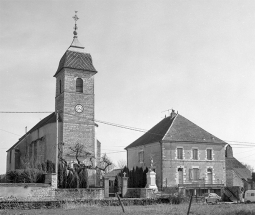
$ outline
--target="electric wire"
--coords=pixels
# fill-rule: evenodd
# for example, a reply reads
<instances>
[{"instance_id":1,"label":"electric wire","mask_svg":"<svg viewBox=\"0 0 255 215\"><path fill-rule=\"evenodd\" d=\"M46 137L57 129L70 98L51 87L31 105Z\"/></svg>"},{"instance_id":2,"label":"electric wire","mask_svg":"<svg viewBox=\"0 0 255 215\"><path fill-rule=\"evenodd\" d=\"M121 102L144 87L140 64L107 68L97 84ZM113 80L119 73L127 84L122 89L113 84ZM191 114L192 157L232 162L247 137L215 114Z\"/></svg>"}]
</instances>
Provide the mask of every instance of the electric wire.
<instances>
[{"instance_id":1,"label":"electric wire","mask_svg":"<svg viewBox=\"0 0 255 215\"><path fill-rule=\"evenodd\" d=\"M105 121L94 119L94 121L90 119L85 119L87 120L95 123L96 122L108 125L125 129L141 132L145 133L146 132L150 134L157 135L163 136L162 135L162 134L151 132L148 131L150 130L134 127L128 126ZM255 146L255 142L249 142L230 140L224 140L222 141L229 142L234 142L230 145L253 147ZM0 111L0 113L53 113L48 111L40 112L23 112L25 111L20 112L16 111L17 112L5 111ZM194 140L193 142L191 139L191 142L204 143L215 143L213 142L204 141L198 142ZM14 133L1 129L0 130L13 134L15 134ZM67 114L73 116L80 117L73 114ZM184 140L177 140L179 141L177 142L181 141L180 142ZM76 123L78 124L82 124L82 122L80 123ZM236 143L240 143L240 144L234 144ZM245 143L241 145L239 145L242 143ZM17 135L16 133L15 135Z\"/></svg>"}]
</instances>

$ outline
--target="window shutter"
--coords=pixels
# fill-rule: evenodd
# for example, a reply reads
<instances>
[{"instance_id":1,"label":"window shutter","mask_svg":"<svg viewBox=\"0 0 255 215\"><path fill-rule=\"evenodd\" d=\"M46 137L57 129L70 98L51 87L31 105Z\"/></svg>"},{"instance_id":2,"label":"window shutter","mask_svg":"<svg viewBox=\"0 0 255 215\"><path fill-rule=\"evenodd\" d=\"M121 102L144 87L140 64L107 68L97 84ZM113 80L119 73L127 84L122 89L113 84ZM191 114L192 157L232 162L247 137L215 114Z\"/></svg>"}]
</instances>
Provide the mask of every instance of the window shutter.
<instances>
[{"instance_id":1,"label":"window shutter","mask_svg":"<svg viewBox=\"0 0 255 215\"><path fill-rule=\"evenodd\" d=\"M189 169L189 179L192 180L192 169Z\"/></svg>"}]
</instances>

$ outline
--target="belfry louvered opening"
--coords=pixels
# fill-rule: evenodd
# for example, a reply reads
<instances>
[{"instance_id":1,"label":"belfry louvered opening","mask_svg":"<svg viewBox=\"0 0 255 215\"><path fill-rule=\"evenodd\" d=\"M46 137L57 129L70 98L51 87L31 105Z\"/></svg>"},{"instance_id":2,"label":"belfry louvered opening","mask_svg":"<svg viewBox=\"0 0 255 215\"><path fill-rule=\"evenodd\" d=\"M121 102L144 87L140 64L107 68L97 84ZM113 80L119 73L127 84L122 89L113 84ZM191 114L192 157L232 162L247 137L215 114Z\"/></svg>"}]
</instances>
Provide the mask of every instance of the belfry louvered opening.
<instances>
[{"instance_id":1,"label":"belfry louvered opening","mask_svg":"<svg viewBox=\"0 0 255 215\"><path fill-rule=\"evenodd\" d=\"M76 92L84 93L83 92L83 80L81 78L77 78L76 81Z\"/></svg>"}]
</instances>

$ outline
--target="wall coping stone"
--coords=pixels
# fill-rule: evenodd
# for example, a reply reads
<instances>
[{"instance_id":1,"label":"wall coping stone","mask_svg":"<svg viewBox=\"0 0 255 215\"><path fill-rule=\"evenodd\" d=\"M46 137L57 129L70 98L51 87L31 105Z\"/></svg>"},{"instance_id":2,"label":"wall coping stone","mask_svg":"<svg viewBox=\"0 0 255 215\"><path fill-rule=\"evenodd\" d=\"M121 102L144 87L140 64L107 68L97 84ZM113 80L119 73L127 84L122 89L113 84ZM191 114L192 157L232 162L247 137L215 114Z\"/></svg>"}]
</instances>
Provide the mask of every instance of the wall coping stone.
<instances>
[{"instance_id":1,"label":"wall coping stone","mask_svg":"<svg viewBox=\"0 0 255 215\"><path fill-rule=\"evenodd\" d=\"M0 187L51 187L51 185L42 183L0 183Z\"/></svg>"}]
</instances>

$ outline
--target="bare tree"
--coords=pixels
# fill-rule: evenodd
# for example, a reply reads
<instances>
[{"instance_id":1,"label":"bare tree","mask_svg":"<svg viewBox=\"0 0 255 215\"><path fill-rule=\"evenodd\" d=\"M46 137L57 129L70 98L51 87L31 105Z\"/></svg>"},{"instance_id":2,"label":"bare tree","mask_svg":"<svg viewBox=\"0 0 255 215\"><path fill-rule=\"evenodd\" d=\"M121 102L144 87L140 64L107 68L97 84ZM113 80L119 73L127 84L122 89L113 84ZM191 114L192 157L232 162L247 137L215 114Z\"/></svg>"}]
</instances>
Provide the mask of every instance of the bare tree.
<instances>
[{"instance_id":1,"label":"bare tree","mask_svg":"<svg viewBox=\"0 0 255 215\"><path fill-rule=\"evenodd\" d=\"M254 170L254 168L250 165L245 163L241 163L249 170L250 170L251 174Z\"/></svg>"},{"instance_id":2,"label":"bare tree","mask_svg":"<svg viewBox=\"0 0 255 215\"><path fill-rule=\"evenodd\" d=\"M89 181L88 170L94 170L102 172L106 171L108 167L112 165L112 163L109 158L105 155L98 159L85 149L84 145L78 143L73 147L69 147L70 150L74 156L76 162L72 165L66 161L67 160L63 158L63 152L62 147L59 147L59 160L67 169L67 170L71 171L77 180L77 188L79 188L81 179L81 174L83 170L84 172L83 177L85 177L86 182L86 186L88 189L89 185Z\"/></svg>"},{"instance_id":3,"label":"bare tree","mask_svg":"<svg viewBox=\"0 0 255 215\"><path fill-rule=\"evenodd\" d=\"M120 160L117 161L118 166L117 164L118 168L123 169L126 165L127 167L127 163L126 160L122 159Z\"/></svg>"}]
</instances>

